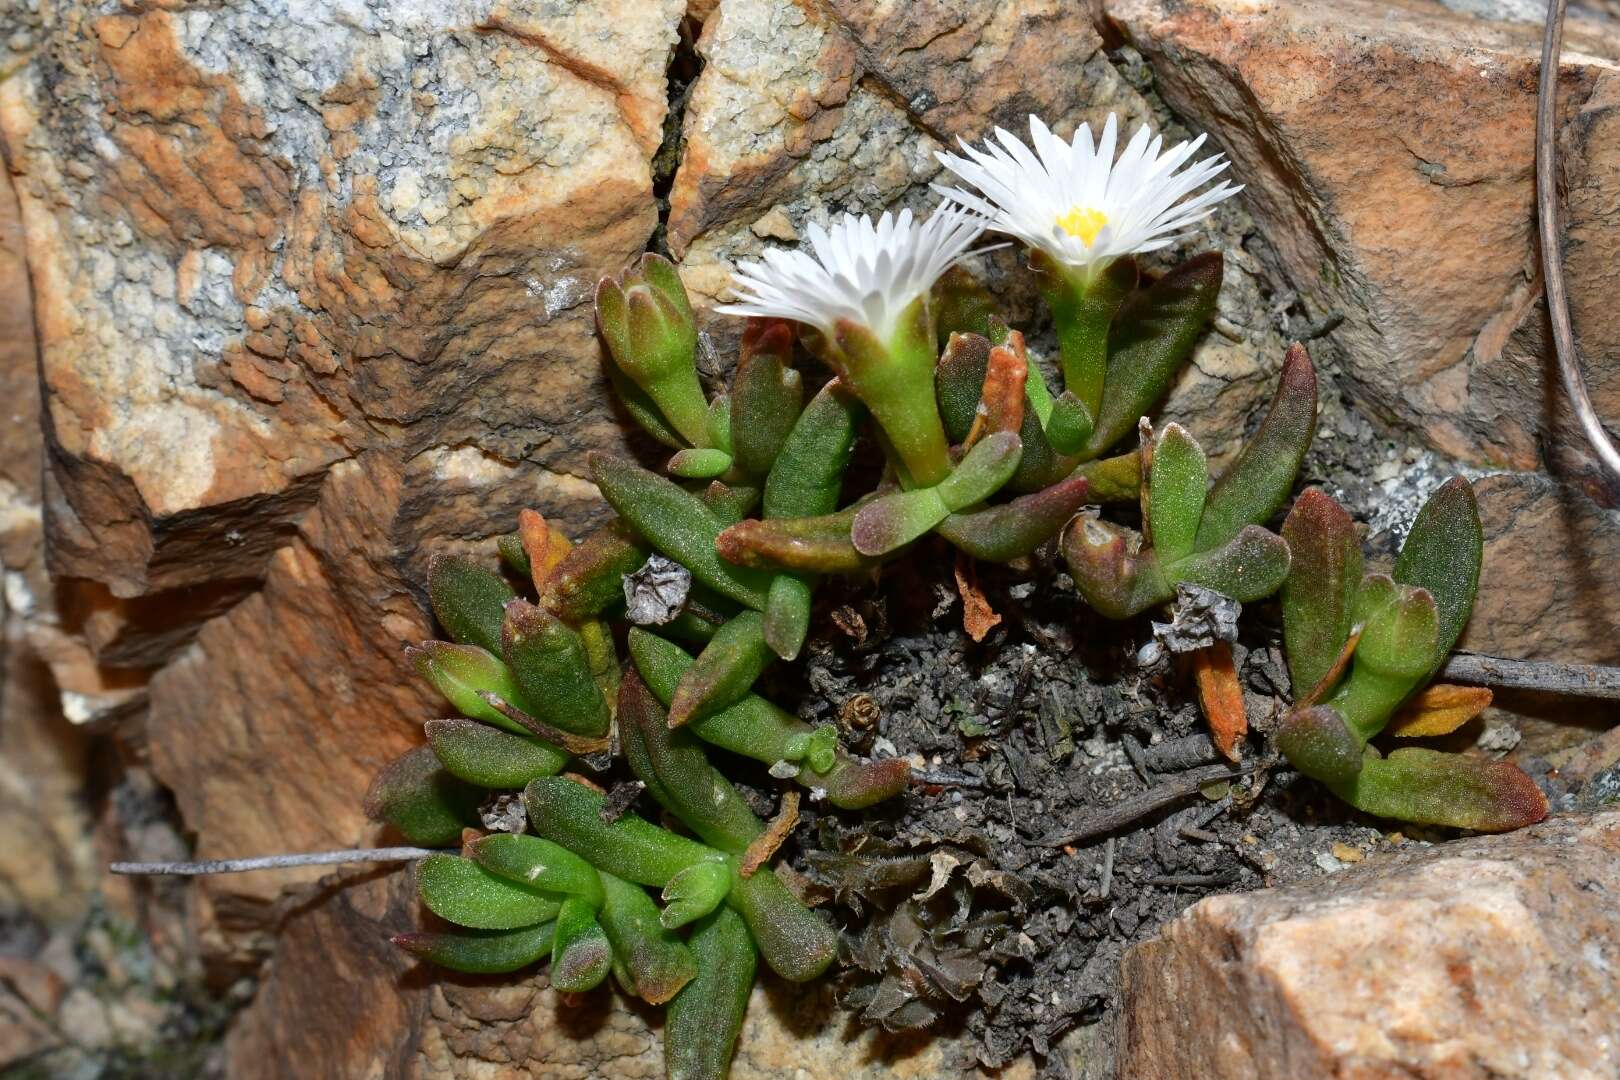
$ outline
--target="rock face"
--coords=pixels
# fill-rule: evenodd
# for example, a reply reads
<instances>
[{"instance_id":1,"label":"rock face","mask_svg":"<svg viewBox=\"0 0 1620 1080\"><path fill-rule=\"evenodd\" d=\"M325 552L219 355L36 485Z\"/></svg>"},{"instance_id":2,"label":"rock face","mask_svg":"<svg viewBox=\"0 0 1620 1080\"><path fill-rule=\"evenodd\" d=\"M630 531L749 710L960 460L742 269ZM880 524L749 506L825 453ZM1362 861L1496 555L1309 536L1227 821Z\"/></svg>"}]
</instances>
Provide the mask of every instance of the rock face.
<instances>
[{"instance_id":1,"label":"rock face","mask_svg":"<svg viewBox=\"0 0 1620 1080\"><path fill-rule=\"evenodd\" d=\"M1517 833L1380 857L1313 884L1203 900L1126 957L1119 1041L1122 1077L1202 1076L1214 1080L1330 1076L1371 1080L1387 1077L1604 1077L1620 1069L1613 1019L1620 1014L1620 967L1612 921L1620 895L1620 811L1553 820Z\"/></svg>"},{"instance_id":2,"label":"rock face","mask_svg":"<svg viewBox=\"0 0 1620 1080\"><path fill-rule=\"evenodd\" d=\"M1540 44L1537 26L1477 19L1425 2L1320 4L1245 0L1104 0L1105 16L1151 63L1159 89L1175 112L1208 129L1231 155L1255 215L1294 285L1316 313L1344 318L1334 337L1350 391L1359 403L1416 432L1448 455L1530 470L1563 453L1581 457L1547 388L1538 322L1539 280L1533 245L1533 131ZM1612 308L1617 177L1612 148L1620 37L1575 23L1559 75L1563 164L1570 186L1568 263L1575 314L1598 407L1609 418L1620 417L1620 323Z\"/></svg>"},{"instance_id":3,"label":"rock face","mask_svg":"<svg viewBox=\"0 0 1620 1080\"><path fill-rule=\"evenodd\" d=\"M601 509L580 468L586 450L625 443L602 380L589 303L594 280L662 241L700 302L719 295L732 265L838 212L931 207L936 149L1039 112L1062 134L1114 111L1182 137L1208 129L1250 190L1165 261L1214 245L1228 260L1220 311L1166 409L1222 446L1268 396L1287 336L1337 311L1344 323L1312 346L1330 383L1395 427L1469 460L1590 477L1549 400L1528 209L1535 32L1428 3L1313 5L1297 0L928 0L480 0L128 5L30 4L22 30L0 41L0 141L17 196L33 302L0 304L0 382L16 421L0 429L0 553L6 569L0 824L62 854L48 876L0 859L0 900L33 906L85 895L84 809L74 800L83 747L63 718L118 730L173 792L202 857L367 843L374 835L358 807L368 777L438 708L403 668L398 647L429 632L419 584L427 555L502 533L523 505L579 527ZM339 1075L499 1075L544 1065L550 1075L657 1075L657 1030L635 1009L560 1014L543 982L435 982L402 962L378 931L415 917L400 875L218 878L195 888L196 931L219 977L268 967L230 1046L234 1072L267 1074L291 1054L331 1062ZM1490 542L1487 589L1468 644L1503 653L1615 661L1620 530L1614 515L1529 470L1481 485ZM1561 80L1575 313L1601 410L1620 418L1620 349L1616 79L1601 23L1577 19ZM815 1001L768 990L752 1013L735 1076L938 1075L954 1068L950 1044L863 1047L858 1066ZM670 56L687 31L702 65L677 126L668 115ZM980 261L1019 319L1035 312L1006 251ZM23 293L7 203L0 190L0 298ZM719 355L736 327L711 324ZM1533 537L1561 536L1557 561ZM321 994L339 971L349 996Z\"/></svg>"}]
</instances>

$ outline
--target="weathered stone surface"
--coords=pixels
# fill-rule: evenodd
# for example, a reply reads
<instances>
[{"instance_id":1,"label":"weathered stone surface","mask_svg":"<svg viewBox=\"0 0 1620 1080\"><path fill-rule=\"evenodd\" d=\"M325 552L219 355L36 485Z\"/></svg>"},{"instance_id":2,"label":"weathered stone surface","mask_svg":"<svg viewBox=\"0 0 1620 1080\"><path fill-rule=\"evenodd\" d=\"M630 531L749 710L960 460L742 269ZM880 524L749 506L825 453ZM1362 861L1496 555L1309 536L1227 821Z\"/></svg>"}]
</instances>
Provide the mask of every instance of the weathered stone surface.
<instances>
[{"instance_id":1,"label":"weathered stone surface","mask_svg":"<svg viewBox=\"0 0 1620 1080\"><path fill-rule=\"evenodd\" d=\"M1345 320L1335 334L1349 388L1360 404L1423 434L1430 444L1455 456L1531 469L1545 460L1542 442L1560 429L1548 412L1543 354L1508 342L1538 307L1539 289L1533 252L1533 120L1540 36L1535 26L1473 18L1428 2L1315 4L1289 0L1106 0L1104 13L1152 63L1159 90L1177 113L1213 132L1248 187L1245 196L1291 281L1318 314L1339 313ZM1612 324L1613 260L1604 261L1616 207L1615 141L1609 137L1620 38L1575 26L1559 73L1566 172L1577 178L1570 204L1572 289L1600 407L1620 417L1620 326Z\"/></svg>"},{"instance_id":2,"label":"weathered stone surface","mask_svg":"<svg viewBox=\"0 0 1620 1080\"><path fill-rule=\"evenodd\" d=\"M1488 477L1475 483L1485 535L1485 558L1476 606L1462 642L1464 648L1498 655L1591 663L1620 664L1620 590L1615 586L1620 559L1620 511L1602 509L1580 491L1535 474L1505 474Z\"/></svg>"},{"instance_id":3,"label":"weathered stone surface","mask_svg":"<svg viewBox=\"0 0 1620 1080\"><path fill-rule=\"evenodd\" d=\"M1214 1080L1327 1076L1347 1078L1606 1077L1620 1069L1613 1017L1620 1014L1620 975L1613 915L1620 901L1620 811L1556 819L1517 833L1380 856L1316 883L1203 900L1126 957L1119 1033L1121 1077L1201 1076Z\"/></svg>"},{"instance_id":4,"label":"weathered stone surface","mask_svg":"<svg viewBox=\"0 0 1620 1080\"><path fill-rule=\"evenodd\" d=\"M53 465L49 515L57 572L103 582L116 597L257 581L334 464L379 447L401 456L477 446L508 465L568 472L584 449L620 439L601 395L588 301L594 279L640 250L655 221L649 166L664 116L663 72L681 7L675 0L562 9L541 3L376 4L353 17L320 5L296 14L270 0L221 10L99 15L90 5L61 5L49 17L38 63L4 84L0 118L22 196L37 303Z\"/></svg>"}]
</instances>

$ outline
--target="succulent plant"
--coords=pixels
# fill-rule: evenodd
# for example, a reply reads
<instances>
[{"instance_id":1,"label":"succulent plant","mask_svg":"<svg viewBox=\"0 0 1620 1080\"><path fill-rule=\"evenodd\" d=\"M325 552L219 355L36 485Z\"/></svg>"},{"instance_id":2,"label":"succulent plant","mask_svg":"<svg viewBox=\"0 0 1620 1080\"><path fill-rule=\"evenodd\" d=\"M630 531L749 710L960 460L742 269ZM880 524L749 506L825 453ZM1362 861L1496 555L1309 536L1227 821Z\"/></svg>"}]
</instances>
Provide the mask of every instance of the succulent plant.
<instances>
[{"instance_id":1,"label":"succulent plant","mask_svg":"<svg viewBox=\"0 0 1620 1080\"><path fill-rule=\"evenodd\" d=\"M668 1075L685 1080L725 1077L759 960L788 980L814 979L833 962L838 940L828 921L801 902L768 864L796 820L798 788L784 785L780 815L765 824L707 758L709 745L755 761L838 809L861 810L905 791L911 776L906 759L859 760L842 750L835 727L813 727L753 692L768 666L800 655L823 575L869 573L932 532L974 559L1013 562L1058 535L1079 592L1102 614L1121 619L1172 599L1178 584L1196 584L1246 602L1283 588L1286 644L1296 687L1307 687L1279 738L1293 763L1362 809L1411 819L1498 828L1529 817L1535 803L1499 766L1415 749L1379 756L1367 743L1438 667L1467 617L1479 571L1479 530L1467 485L1448 484L1421 514L1392 577L1366 576L1347 516L1317 491L1302 495L1279 536L1262 527L1285 503L1315 428L1316 377L1303 347L1288 350L1275 399L1252 439L1212 487L1203 448L1175 422L1153 431L1142 417L1160 400L1214 309L1223 270L1219 255L1200 255L1148 282L1133 257L1160 248L1234 190L1225 183L1182 201L1224 167L1216 157L1183 170L1197 143L1166 150L1140 130L1116 163L1112 119L1096 145L1085 127L1066 145L1034 122L1035 153L999 131L1000 147L941 159L981 193L946 190L958 203L918 225L908 212L809 228L813 252L774 252L738 270L739 300L721 311L750 315L728 392L707 397L696 368L697 320L674 266L654 254L597 288L597 318L612 382L630 417L673 452L661 472L609 454L590 455L590 474L616 516L576 545L531 510L496 545L505 573L464 557L438 556L428 565L428 599L448 638L408 649L410 661L460 715L428 722L425 743L382 769L366 798L367 811L415 843L445 848L416 866L423 906L454 928L399 935L399 945L442 967L481 973L515 971L549 958L552 986L582 993L612 976L626 992L669 1008L664 1040ZM1025 241L1057 331L1064 386L1054 394L1022 335L1000 317L993 297L956 263L986 224ZM872 435L887 464L869 491L845 491L861 434ZM1140 535L1080 507L1137 500L1143 509ZM617 753L639 782L603 792L588 778ZM793 364L800 345L833 372L815 388ZM631 812L643 790L683 832ZM1143 434L1138 450L1115 452L1134 427Z\"/></svg>"},{"instance_id":2,"label":"succulent plant","mask_svg":"<svg viewBox=\"0 0 1620 1080\"><path fill-rule=\"evenodd\" d=\"M1402 747L1383 755L1370 743L1441 667L1469 619L1479 579L1484 541L1470 483L1458 476L1444 484L1429 498L1413 522L1391 574L1362 573L1362 555L1353 522L1343 508L1317 488L1302 493L1284 524L1283 534L1293 554L1293 566L1282 589L1285 649L1297 700L1278 734L1278 746L1297 769L1330 787L1342 800L1368 813L1405 821L1498 832L1538 821L1547 814L1547 800L1527 775L1510 763L1417 747Z\"/></svg>"},{"instance_id":3,"label":"succulent plant","mask_svg":"<svg viewBox=\"0 0 1620 1080\"><path fill-rule=\"evenodd\" d=\"M1289 548L1282 538L1261 526L1284 504L1315 430L1316 378L1306 351L1297 343L1288 350L1272 404L1252 439L1211 488L1205 454L1196 440L1181 426L1171 422L1155 434L1144 428L1141 498L1144 534L1088 514L1074 519L1063 534L1063 552L1078 590L1092 607L1111 618L1126 618L1173 599L1178 583L1196 584L1243 602L1267 597L1282 585L1290 566Z\"/></svg>"}]
</instances>

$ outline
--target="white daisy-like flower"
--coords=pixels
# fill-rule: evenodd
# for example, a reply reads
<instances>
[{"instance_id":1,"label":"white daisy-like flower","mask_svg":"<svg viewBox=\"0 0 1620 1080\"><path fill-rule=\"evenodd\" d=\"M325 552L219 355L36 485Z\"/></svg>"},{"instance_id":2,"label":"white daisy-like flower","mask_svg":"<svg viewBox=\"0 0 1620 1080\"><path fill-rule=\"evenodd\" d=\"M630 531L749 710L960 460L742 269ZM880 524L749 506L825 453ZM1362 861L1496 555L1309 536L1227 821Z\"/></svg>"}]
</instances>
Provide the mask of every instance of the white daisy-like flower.
<instances>
[{"instance_id":1,"label":"white daisy-like flower","mask_svg":"<svg viewBox=\"0 0 1620 1080\"><path fill-rule=\"evenodd\" d=\"M907 208L896 216L886 212L874 223L869 216L846 213L828 229L813 223L808 229L810 251L767 249L762 260L743 261L733 273L734 301L715 309L726 314L786 318L813 326L830 335L839 321L847 319L866 327L881 341L889 342L902 312L964 254L986 226L982 218L957 208L946 206L919 224Z\"/></svg>"},{"instance_id":2,"label":"white daisy-like flower","mask_svg":"<svg viewBox=\"0 0 1620 1080\"><path fill-rule=\"evenodd\" d=\"M1139 126L1116 162L1117 119L1110 114L1095 144L1088 124L1082 124L1068 143L1056 137L1036 115L1029 116L1033 149L1000 127L981 150L959 140L964 156L945 152L936 155L940 162L974 190L936 183L933 188L953 202L987 217L991 228L1011 235L1073 270L1096 271L1118 256L1162 249L1181 237L1187 228L1208 216L1218 203L1243 189L1225 181L1192 197L1187 196L1225 170L1229 164L1219 153L1181 169L1205 142L1205 135L1161 151L1164 139Z\"/></svg>"}]
</instances>

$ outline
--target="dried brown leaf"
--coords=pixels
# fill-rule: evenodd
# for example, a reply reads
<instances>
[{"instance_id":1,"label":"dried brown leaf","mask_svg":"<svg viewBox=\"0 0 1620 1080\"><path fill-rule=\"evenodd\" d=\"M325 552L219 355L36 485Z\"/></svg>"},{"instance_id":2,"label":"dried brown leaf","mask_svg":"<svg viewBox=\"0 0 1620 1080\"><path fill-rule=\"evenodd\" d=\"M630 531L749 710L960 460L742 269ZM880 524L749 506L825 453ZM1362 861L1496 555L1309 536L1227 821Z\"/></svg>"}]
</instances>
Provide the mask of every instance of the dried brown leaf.
<instances>
[{"instance_id":1,"label":"dried brown leaf","mask_svg":"<svg viewBox=\"0 0 1620 1080\"><path fill-rule=\"evenodd\" d=\"M1238 746L1248 729L1243 692L1238 677L1229 643L1219 641L1210 647L1198 650L1192 654L1193 662L1201 703L1210 726L1211 738L1217 750L1230 761L1237 762L1240 756Z\"/></svg>"},{"instance_id":2,"label":"dried brown leaf","mask_svg":"<svg viewBox=\"0 0 1620 1080\"><path fill-rule=\"evenodd\" d=\"M1489 688L1435 683L1409 700L1392 722L1387 730L1396 737L1409 738L1445 735L1451 733L1476 716L1492 702L1493 694Z\"/></svg>"}]
</instances>

